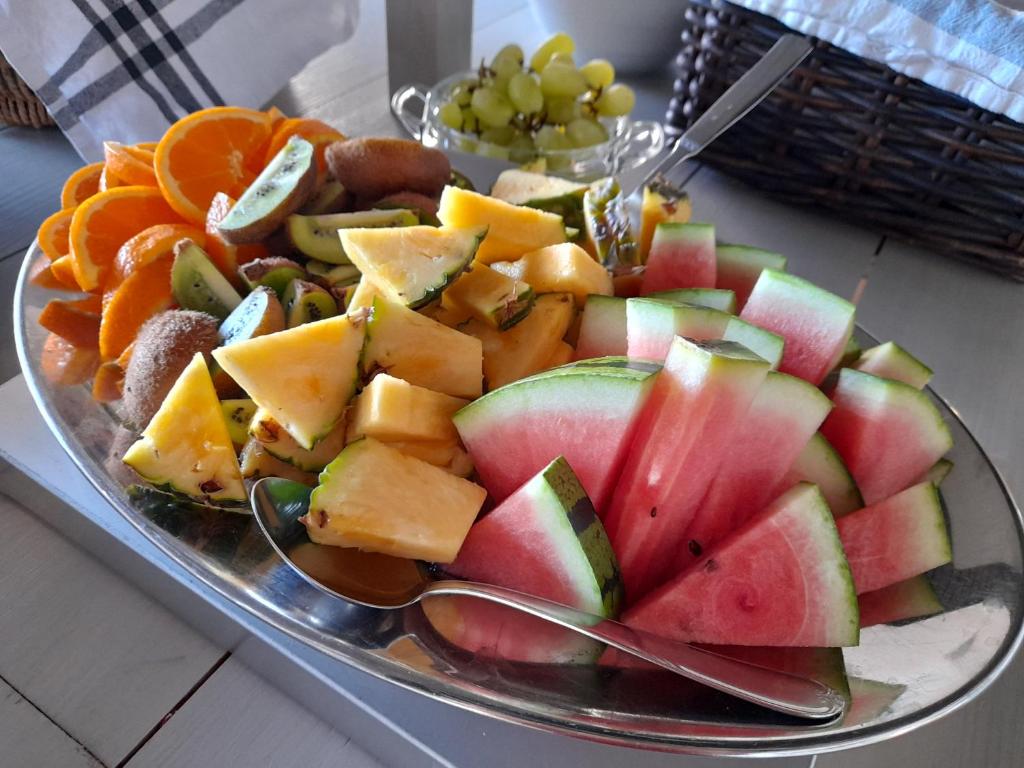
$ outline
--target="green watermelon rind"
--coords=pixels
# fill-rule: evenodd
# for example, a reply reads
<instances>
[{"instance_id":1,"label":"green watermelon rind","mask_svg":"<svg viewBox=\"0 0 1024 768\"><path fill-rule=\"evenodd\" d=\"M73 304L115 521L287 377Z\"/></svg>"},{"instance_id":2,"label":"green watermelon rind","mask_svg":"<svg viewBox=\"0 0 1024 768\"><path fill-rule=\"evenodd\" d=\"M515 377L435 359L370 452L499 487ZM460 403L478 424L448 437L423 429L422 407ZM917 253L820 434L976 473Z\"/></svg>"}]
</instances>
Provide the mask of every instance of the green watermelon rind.
<instances>
[{"instance_id":1,"label":"green watermelon rind","mask_svg":"<svg viewBox=\"0 0 1024 768\"><path fill-rule=\"evenodd\" d=\"M701 306L735 315L737 309L735 292L727 289L711 288L689 288L660 291L647 294L644 298Z\"/></svg>"},{"instance_id":2,"label":"green watermelon rind","mask_svg":"<svg viewBox=\"0 0 1024 768\"><path fill-rule=\"evenodd\" d=\"M821 433L819 431L811 438L797 462L804 458L803 453L813 450L817 455L811 459L814 463L819 464L825 468L833 478L840 480L844 488L842 495L845 500L843 508L832 508L833 516L839 517L852 512L864 506L863 498L851 473L836 450ZM791 477L795 474L794 482L801 481L816 483L821 478L813 476L811 472L799 472L794 465L790 472Z\"/></svg>"},{"instance_id":3,"label":"green watermelon rind","mask_svg":"<svg viewBox=\"0 0 1024 768\"><path fill-rule=\"evenodd\" d=\"M784 339L779 335L747 322L737 317L733 317L727 323L722 335L723 339L743 344L768 362L773 370L778 368L784 352Z\"/></svg>"},{"instance_id":4,"label":"green watermelon rind","mask_svg":"<svg viewBox=\"0 0 1024 768\"><path fill-rule=\"evenodd\" d=\"M713 224L697 222L659 222L656 227L651 249L655 247L653 242L696 242L703 243L709 240L713 243L715 229Z\"/></svg>"},{"instance_id":5,"label":"green watermelon rind","mask_svg":"<svg viewBox=\"0 0 1024 768\"><path fill-rule=\"evenodd\" d=\"M787 259L784 255L752 246L735 244L723 244L716 245L716 259L731 266L750 267L764 269L772 269L778 271L785 271L787 264Z\"/></svg>"},{"instance_id":6,"label":"green watermelon rind","mask_svg":"<svg viewBox=\"0 0 1024 768\"><path fill-rule=\"evenodd\" d=\"M934 371L896 342L889 341L863 351L858 358L850 367L854 369L902 382L921 390L934 376ZM897 375L886 376L873 368L877 363Z\"/></svg>"}]
</instances>

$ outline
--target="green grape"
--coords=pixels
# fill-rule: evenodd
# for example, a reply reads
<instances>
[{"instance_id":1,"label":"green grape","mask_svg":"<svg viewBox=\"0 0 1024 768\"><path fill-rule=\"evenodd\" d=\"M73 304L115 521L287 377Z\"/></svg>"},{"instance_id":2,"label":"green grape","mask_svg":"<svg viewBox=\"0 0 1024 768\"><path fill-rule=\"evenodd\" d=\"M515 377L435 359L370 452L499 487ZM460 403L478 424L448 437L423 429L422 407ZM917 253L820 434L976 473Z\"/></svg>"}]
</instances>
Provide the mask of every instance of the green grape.
<instances>
[{"instance_id":1,"label":"green grape","mask_svg":"<svg viewBox=\"0 0 1024 768\"><path fill-rule=\"evenodd\" d=\"M599 115L610 117L624 116L631 112L635 104L635 94L631 88L622 84L615 84L605 89L595 103Z\"/></svg>"},{"instance_id":2,"label":"green grape","mask_svg":"<svg viewBox=\"0 0 1024 768\"><path fill-rule=\"evenodd\" d=\"M537 72L541 72L552 56L557 53L573 54L575 47L574 42L570 36L563 32L559 32L554 35L543 43L532 56L530 62L530 68Z\"/></svg>"},{"instance_id":3,"label":"green grape","mask_svg":"<svg viewBox=\"0 0 1024 768\"><path fill-rule=\"evenodd\" d=\"M556 53L549 59L548 64L558 61L556 62L564 63L575 67L575 59L571 53Z\"/></svg>"},{"instance_id":4,"label":"green grape","mask_svg":"<svg viewBox=\"0 0 1024 768\"><path fill-rule=\"evenodd\" d=\"M465 133L476 133L479 128L479 122L473 111L468 106L462 110L462 131Z\"/></svg>"},{"instance_id":5,"label":"green grape","mask_svg":"<svg viewBox=\"0 0 1024 768\"><path fill-rule=\"evenodd\" d=\"M463 124L463 116L462 111L457 103L450 101L441 105L438 111L438 116L442 124L452 129L457 131L461 129Z\"/></svg>"},{"instance_id":6,"label":"green grape","mask_svg":"<svg viewBox=\"0 0 1024 768\"><path fill-rule=\"evenodd\" d=\"M507 125L511 120L514 114L514 109L506 97L491 87L481 87L474 91L471 102L471 109L478 119L481 125L488 127L501 127Z\"/></svg>"},{"instance_id":7,"label":"green grape","mask_svg":"<svg viewBox=\"0 0 1024 768\"><path fill-rule=\"evenodd\" d=\"M593 59L584 64L580 69L588 85L592 89L601 89L606 88L613 83L615 74L612 64L606 60L602 59Z\"/></svg>"},{"instance_id":8,"label":"green grape","mask_svg":"<svg viewBox=\"0 0 1024 768\"><path fill-rule=\"evenodd\" d=\"M572 149L572 144L565 134L560 131L553 126L545 125L538 130L534 138L534 142L537 148L545 151L562 150Z\"/></svg>"},{"instance_id":9,"label":"green grape","mask_svg":"<svg viewBox=\"0 0 1024 768\"><path fill-rule=\"evenodd\" d=\"M580 116L580 103L574 98L562 98L550 98L545 101L546 115L545 122L552 124L559 124L563 125L567 124Z\"/></svg>"},{"instance_id":10,"label":"green grape","mask_svg":"<svg viewBox=\"0 0 1024 768\"><path fill-rule=\"evenodd\" d=\"M474 151L477 154L501 160L508 160L510 152L509 148L498 145L484 142L477 145Z\"/></svg>"},{"instance_id":11,"label":"green grape","mask_svg":"<svg viewBox=\"0 0 1024 768\"><path fill-rule=\"evenodd\" d=\"M527 162L535 157L536 153L536 149L533 140L527 135L519 133L512 141L509 145L509 158L512 162L519 163Z\"/></svg>"},{"instance_id":12,"label":"green grape","mask_svg":"<svg viewBox=\"0 0 1024 768\"><path fill-rule=\"evenodd\" d=\"M543 94L547 97L570 97L574 98L584 93L587 89L587 84L582 73L572 65L556 61L548 64L542 71L540 85Z\"/></svg>"},{"instance_id":13,"label":"green grape","mask_svg":"<svg viewBox=\"0 0 1024 768\"><path fill-rule=\"evenodd\" d=\"M566 136L575 147L581 148L603 143L609 139L608 134L603 125L597 121L585 118L579 118L568 124L566 128Z\"/></svg>"},{"instance_id":14,"label":"green grape","mask_svg":"<svg viewBox=\"0 0 1024 768\"><path fill-rule=\"evenodd\" d=\"M496 54L491 63L490 67L499 77L503 77L507 80L522 70L524 55L522 50L518 45L512 44L504 47Z\"/></svg>"},{"instance_id":15,"label":"green grape","mask_svg":"<svg viewBox=\"0 0 1024 768\"><path fill-rule=\"evenodd\" d=\"M508 95L508 89L510 78L502 76L495 76L489 80L489 87L491 88L501 95L507 97Z\"/></svg>"},{"instance_id":16,"label":"green grape","mask_svg":"<svg viewBox=\"0 0 1024 768\"><path fill-rule=\"evenodd\" d=\"M481 141L490 143L501 146L509 146L518 132L511 124L496 128L488 128L481 132L480 137Z\"/></svg>"},{"instance_id":17,"label":"green grape","mask_svg":"<svg viewBox=\"0 0 1024 768\"><path fill-rule=\"evenodd\" d=\"M450 94L449 98L460 107L469 107L472 93L470 87L473 84L469 81L464 81L454 86Z\"/></svg>"},{"instance_id":18,"label":"green grape","mask_svg":"<svg viewBox=\"0 0 1024 768\"><path fill-rule=\"evenodd\" d=\"M508 95L514 107L524 115L531 115L541 111L544 105L544 99L541 89L533 75L525 72L520 72L511 78L508 85Z\"/></svg>"}]
</instances>

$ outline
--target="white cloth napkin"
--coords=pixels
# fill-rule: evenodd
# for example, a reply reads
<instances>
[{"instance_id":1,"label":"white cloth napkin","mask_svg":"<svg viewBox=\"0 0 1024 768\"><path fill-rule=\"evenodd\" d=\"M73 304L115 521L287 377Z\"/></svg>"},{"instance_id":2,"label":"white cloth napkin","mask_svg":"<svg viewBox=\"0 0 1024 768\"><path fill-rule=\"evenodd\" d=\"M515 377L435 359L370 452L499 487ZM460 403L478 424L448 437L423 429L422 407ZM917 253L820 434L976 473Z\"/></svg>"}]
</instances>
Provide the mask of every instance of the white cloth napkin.
<instances>
[{"instance_id":1,"label":"white cloth napkin","mask_svg":"<svg viewBox=\"0 0 1024 768\"><path fill-rule=\"evenodd\" d=\"M126 143L157 140L172 121L200 108L226 104L259 108L314 56L350 37L358 20L359 0L143 0L0 0L0 51L43 102L82 157L88 161L103 159L102 141L110 139Z\"/></svg>"},{"instance_id":2,"label":"white cloth napkin","mask_svg":"<svg viewBox=\"0 0 1024 768\"><path fill-rule=\"evenodd\" d=\"M983 108L1024 123L1024 10L1024 0L789 0L731 0L739 5L773 17L792 29L827 41L850 52L887 65L897 71L964 98Z\"/></svg>"}]
</instances>

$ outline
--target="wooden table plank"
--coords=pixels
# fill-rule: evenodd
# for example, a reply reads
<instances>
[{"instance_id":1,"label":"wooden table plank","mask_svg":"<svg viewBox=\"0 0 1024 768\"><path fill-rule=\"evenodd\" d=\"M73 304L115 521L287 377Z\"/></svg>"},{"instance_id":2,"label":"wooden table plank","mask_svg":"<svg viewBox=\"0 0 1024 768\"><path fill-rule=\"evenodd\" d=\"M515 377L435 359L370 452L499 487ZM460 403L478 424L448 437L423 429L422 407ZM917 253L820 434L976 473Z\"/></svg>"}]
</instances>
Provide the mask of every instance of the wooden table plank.
<instances>
[{"instance_id":1,"label":"wooden table plank","mask_svg":"<svg viewBox=\"0 0 1024 768\"><path fill-rule=\"evenodd\" d=\"M106 764L113 765L123 758L220 658L223 652L146 596L5 497L0 497L0 521L6 533L0 540L0 646L0 676Z\"/></svg>"},{"instance_id":2,"label":"wooden table plank","mask_svg":"<svg viewBox=\"0 0 1024 768\"><path fill-rule=\"evenodd\" d=\"M380 764L365 752L350 738L331 727L260 678L235 659L229 659L206 682L127 763L128 768L169 768L173 766L221 766L225 768L242 768L246 766L301 766L305 768L340 766L347 768L380 768Z\"/></svg>"},{"instance_id":3,"label":"wooden table plank","mask_svg":"<svg viewBox=\"0 0 1024 768\"><path fill-rule=\"evenodd\" d=\"M102 768L102 764L84 747L68 735L29 701L4 682L0 681L0 752L5 760L22 768Z\"/></svg>"}]
</instances>

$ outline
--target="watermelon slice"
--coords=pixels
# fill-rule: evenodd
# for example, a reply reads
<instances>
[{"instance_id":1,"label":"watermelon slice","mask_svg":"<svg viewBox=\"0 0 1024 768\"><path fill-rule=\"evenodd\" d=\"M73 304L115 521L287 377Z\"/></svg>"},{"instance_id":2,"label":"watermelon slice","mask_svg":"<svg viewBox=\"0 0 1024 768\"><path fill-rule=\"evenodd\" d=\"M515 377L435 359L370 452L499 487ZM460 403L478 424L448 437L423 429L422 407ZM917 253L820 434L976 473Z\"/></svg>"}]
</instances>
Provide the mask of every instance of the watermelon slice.
<instances>
[{"instance_id":1,"label":"watermelon slice","mask_svg":"<svg viewBox=\"0 0 1024 768\"><path fill-rule=\"evenodd\" d=\"M836 520L839 534L849 562L858 594L874 591L921 574L951 561L951 545L938 493L932 484L925 482L911 487L889 498Z\"/></svg>"},{"instance_id":2,"label":"watermelon slice","mask_svg":"<svg viewBox=\"0 0 1024 768\"><path fill-rule=\"evenodd\" d=\"M656 292L648 295L649 298L655 298L678 303L692 304L710 308L733 314L737 311L736 296L733 291L713 288L689 288L683 289Z\"/></svg>"},{"instance_id":3,"label":"watermelon slice","mask_svg":"<svg viewBox=\"0 0 1024 768\"><path fill-rule=\"evenodd\" d=\"M844 367L851 367L860 357L862 353L862 349L860 343L851 335L845 347L835 370Z\"/></svg>"},{"instance_id":4,"label":"watermelon slice","mask_svg":"<svg viewBox=\"0 0 1024 768\"><path fill-rule=\"evenodd\" d=\"M952 446L951 434L935 406L924 393L906 384L850 369L842 369L832 395L836 406L823 425L821 431L842 457L854 477L867 505L882 500L918 481Z\"/></svg>"},{"instance_id":5,"label":"watermelon slice","mask_svg":"<svg viewBox=\"0 0 1024 768\"><path fill-rule=\"evenodd\" d=\"M692 304L677 303L661 299L643 298L631 298L626 300L627 351L628 357L661 361L665 359L674 337L679 336L697 340L721 339L731 316L722 311Z\"/></svg>"},{"instance_id":6,"label":"watermelon slice","mask_svg":"<svg viewBox=\"0 0 1024 768\"><path fill-rule=\"evenodd\" d=\"M780 254L744 245L735 245L721 244L716 247L716 287L731 290L735 293L738 309L742 310L763 270L767 268L785 272L787 262L786 257Z\"/></svg>"},{"instance_id":7,"label":"watermelon slice","mask_svg":"<svg viewBox=\"0 0 1024 768\"><path fill-rule=\"evenodd\" d=\"M898 582L887 587L860 595L858 599L859 603L861 628L904 620L924 617L943 612L943 607L928 579L922 575Z\"/></svg>"},{"instance_id":8,"label":"watermelon slice","mask_svg":"<svg viewBox=\"0 0 1024 768\"><path fill-rule=\"evenodd\" d=\"M757 392L745 416L733 435L733 444L742 449L725 458L685 535L687 546L680 551L679 565L684 568L760 511L778 496L787 471L828 413L833 404L819 390L802 379L771 371Z\"/></svg>"},{"instance_id":9,"label":"watermelon slice","mask_svg":"<svg viewBox=\"0 0 1024 768\"><path fill-rule=\"evenodd\" d=\"M605 358L549 370L490 392L456 413L453 419L484 486L499 503L560 454L565 456L599 511L606 505L630 444L636 419L653 385L652 365L634 364L622 358Z\"/></svg>"},{"instance_id":10,"label":"watermelon slice","mask_svg":"<svg viewBox=\"0 0 1024 768\"><path fill-rule=\"evenodd\" d=\"M641 296L660 291L688 288L716 288L715 238L714 227L708 224L664 222L657 225L648 257L640 291Z\"/></svg>"},{"instance_id":11,"label":"watermelon slice","mask_svg":"<svg viewBox=\"0 0 1024 768\"><path fill-rule=\"evenodd\" d=\"M456 559L444 571L457 577L503 586L559 602L601 616L616 616L622 593L617 565L606 535L581 484L564 458L558 457L471 528ZM433 599L423 605L434 627L451 642L471 652L516 661L552 663L593 662L599 645L525 614L479 600L465 599L436 604Z\"/></svg>"},{"instance_id":12,"label":"watermelon slice","mask_svg":"<svg viewBox=\"0 0 1024 768\"><path fill-rule=\"evenodd\" d=\"M784 339L779 335L756 326L737 317L730 317L722 334L722 339L740 343L768 362L773 370L777 369L781 362L784 352Z\"/></svg>"},{"instance_id":13,"label":"watermelon slice","mask_svg":"<svg viewBox=\"0 0 1024 768\"><path fill-rule=\"evenodd\" d=\"M936 462L928 471L923 479L930 482L937 487L941 484L953 469L955 465L953 461L943 458Z\"/></svg>"},{"instance_id":14,"label":"watermelon slice","mask_svg":"<svg viewBox=\"0 0 1024 768\"><path fill-rule=\"evenodd\" d=\"M676 336L640 417L618 484L604 520L623 573L627 598L634 602L672 573L685 532L722 461L732 447L733 435L768 372L767 363L733 342L696 343Z\"/></svg>"},{"instance_id":15,"label":"watermelon slice","mask_svg":"<svg viewBox=\"0 0 1024 768\"><path fill-rule=\"evenodd\" d=\"M785 349L779 370L804 379L816 385L820 384L840 359L853 327L854 307L851 303L807 281L773 269L764 269L740 315L742 319L779 335L785 340Z\"/></svg>"},{"instance_id":16,"label":"watermelon slice","mask_svg":"<svg viewBox=\"0 0 1024 768\"><path fill-rule=\"evenodd\" d=\"M840 456L820 432L811 437L790 469L782 486L790 486L800 482L809 482L817 485L822 492L834 516L839 517L859 509L865 505L853 478Z\"/></svg>"},{"instance_id":17,"label":"watermelon slice","mask_svg":"<svg viewBox=\"0 0 1024 768\"><path fill-rule=\"evenodd\" d=\"M680 641L740 645L840 647L858 644L859 629L858 608L850 572L831 515L821 493L812 485L802 484L789 491L698 560L623 614L625 624Z\"/></svg>"},{"instance_id":18,"label":"watermelon slice","mask_svg":"<svg viewBox=\"0 0 1024 768\"><path fill-rule=\"evenodd\" d=\"M620 297L596 295L589 295L582 311L579 332L577 339L575 356L577 360L607 356L624 356L627 350L626 343L626 300Z\"/></svg>"},{"instance_id":19,"label":"watermelon slice","mask_svg":"<svg viewBox=\"0 0 1024 768\"><path fill-rule=\"evenodd\" d=\"M870 373L880 377L903 382L918 389L923 389L930 381L933 375L933 371L899 345L890 341L864 351L851 367L866 373Z\"/></svg>"}]
</instances>

